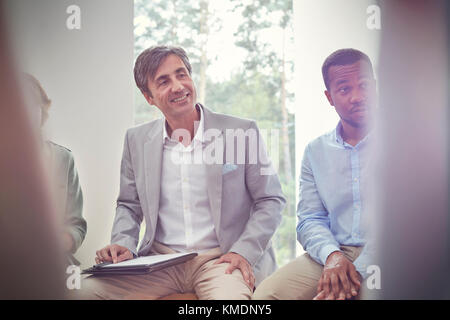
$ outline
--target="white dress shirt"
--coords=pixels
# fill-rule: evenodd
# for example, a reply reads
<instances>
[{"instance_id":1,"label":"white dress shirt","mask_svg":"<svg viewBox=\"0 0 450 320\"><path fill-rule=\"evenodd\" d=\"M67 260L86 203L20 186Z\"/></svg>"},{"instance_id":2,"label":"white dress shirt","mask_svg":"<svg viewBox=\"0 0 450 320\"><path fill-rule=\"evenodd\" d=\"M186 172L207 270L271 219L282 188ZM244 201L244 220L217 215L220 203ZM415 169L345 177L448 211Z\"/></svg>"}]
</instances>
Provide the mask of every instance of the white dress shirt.
<instances>
[{"instance_id":1,"label":"white dress shirt","mask_svg":"<svg viewBox=\"0 0 450 320\"><path fill-rule=\"evenodd\" d=\"M165 124L163 128L163 154L159 212L155 240L179 252L193 251L202 252L219 246L212 218L207 189L206 166L201 163L201 156L204 146L203 136L204 120L202 108L198 108L200 112L200 120L193 141L186 147L176 140L169 138Z\"/></svg>"}]
</instances>

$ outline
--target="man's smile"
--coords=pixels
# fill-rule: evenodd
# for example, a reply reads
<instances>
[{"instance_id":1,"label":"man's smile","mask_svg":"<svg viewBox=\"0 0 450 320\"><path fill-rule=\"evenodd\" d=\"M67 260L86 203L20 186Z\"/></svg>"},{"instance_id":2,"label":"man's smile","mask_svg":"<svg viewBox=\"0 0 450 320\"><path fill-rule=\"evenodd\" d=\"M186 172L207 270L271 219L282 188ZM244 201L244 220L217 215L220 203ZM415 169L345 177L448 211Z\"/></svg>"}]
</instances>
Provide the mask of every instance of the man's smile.
<instances>
[{"instance_id":1,"label":"man's smile","mask_svg":"<svg viewBox=\"0 0 450 320\"><path fill-rule=\"evenodd\" d=\"M175 98L171 100L170 101L170 102L175 103L180 103L185 102L190 95L188 92L179 97Z\"/></svg>"}]
</instances>

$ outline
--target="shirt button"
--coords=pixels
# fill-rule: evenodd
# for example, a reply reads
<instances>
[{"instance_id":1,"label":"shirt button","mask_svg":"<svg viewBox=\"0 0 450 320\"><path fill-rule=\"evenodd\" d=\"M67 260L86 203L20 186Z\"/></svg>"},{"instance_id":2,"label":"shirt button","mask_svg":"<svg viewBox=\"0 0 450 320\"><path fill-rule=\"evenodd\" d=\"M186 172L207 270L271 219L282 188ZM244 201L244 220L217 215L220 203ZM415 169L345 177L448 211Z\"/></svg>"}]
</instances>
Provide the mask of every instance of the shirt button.
<instances>
[{"instance_id":1,"label":"shirt button","mask_svg":"<svg viewBox=\"0 0 450 320\"><path fill-rule=\"evenodd\" d=\"M358 178L354 178L354 181L357 182L358 180Z\"/></svg>"}]
</instances>

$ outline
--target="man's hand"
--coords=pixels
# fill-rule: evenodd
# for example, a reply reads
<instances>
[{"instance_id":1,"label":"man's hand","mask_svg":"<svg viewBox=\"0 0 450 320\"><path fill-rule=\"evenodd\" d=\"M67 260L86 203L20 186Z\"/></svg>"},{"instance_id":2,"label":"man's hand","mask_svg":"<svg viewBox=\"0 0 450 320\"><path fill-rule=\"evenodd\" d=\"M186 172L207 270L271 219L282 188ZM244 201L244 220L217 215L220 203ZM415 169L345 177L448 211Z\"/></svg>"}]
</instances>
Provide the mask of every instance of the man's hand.
<instances>
[{"instance_id":1,"label":"man's hand","mask_svg":"<svg viewBox=\"0 0 450 320\"><path fill-rule=\"evenodd\" d=\"M328 256L327 260L322 273L317 290L317 294L314 298L315 300L330 299L334 300L335 299L341 300L350 299L358 295L361 283L361 277L352 262L345 257L343 253L339 251L335 251Z\"/></svg>"},{"instance_id":2,"label":"man's hand","mask_svg":"<svg viewBox=\"0 0 450 320\"><path fill-rule=\"evenodd\" d=\"M128 260L133 258L133 254L125 247L116 244L112 244L107 246L100 250L96 251L96 256L95 260L97 264L101 263L106 261L116 263L123 261Z\"/></svg>"},{"instance_id":3,"label":"man's hand","mask_svg":"<svg viewBox=\"0 0 450 320\"><path fill-rule=\"evenodd\" d=\"M253 270L249 263L245 258L238 254L233 252L230 252L221 256L214 264L226 263L230 263L229 267L225 271L226 274L231 274L235 269L239 269L241 272L245 281L252 290L254 288L255 280Z\"/></svg>"}]
</instances>

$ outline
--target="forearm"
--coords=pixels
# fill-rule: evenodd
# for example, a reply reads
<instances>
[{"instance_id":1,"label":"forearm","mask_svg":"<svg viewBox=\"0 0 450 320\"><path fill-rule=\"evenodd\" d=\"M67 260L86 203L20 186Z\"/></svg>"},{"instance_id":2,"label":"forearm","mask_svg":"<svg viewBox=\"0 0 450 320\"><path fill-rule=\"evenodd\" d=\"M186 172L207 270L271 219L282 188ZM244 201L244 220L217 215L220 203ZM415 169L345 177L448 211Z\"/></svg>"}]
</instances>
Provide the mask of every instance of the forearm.
<instances>
[{"instance_id":1,"label":"forearm","mask_svg":"<svg viewBox=\"0 0 450 320\"><path fill-rule=\"evenodd\" d=\"M306 220L301 220L298 225L297 230L297 236L298 240L311 257L317 262L324 265L328 256L335 251L340 251L340 244L338 243L326 222L321 222L316 219L308 219Z\"/></svg>"},{"instance_id":2,"label":"forearm","mask_svg":"<svg viewBox=\"0 0 450 320\"><path fill-rule=\"evenodd\" d=\"M82 218L78 218L80 219L71 219L70 223L66 225L65 230L65 232L69 234L71 237L73 241L73 245L71 249L71 253L75 253L81 245L85 237L87 230L87 226L86 221Z\"/></svg>"},{"instance_id":3,"label":"forearm","mask_svg":"<svg viewBox=\"0 0 450 320\"><path fill-rule=\"evenodd\" d=\"M111 244L117 244L123 246L127 248L135 255L137 255L137 247L139 239L140 228L142 220L142 214L139 209L135 208L133 211L130 207L119 204L116 210L116 214L112 230L111 239ZM138 209L138 212L134 211Z\"/></svg>"},{"instance_id":4,"label":"forearm","mask_svg":"<svg viewBox=\"0 0 450 320\"><path fill-rule=\"evenodd\" d=\"M123 154L121 164L120 189L119 195L117 201L116 213L113 225L111 237L111 244L117 244L127 248L135 255L137 255L137 247L139 239L139 234L141 223L143 219L143 215L140 201L137 190L133 167L132 166L128 140L129 139L128 132L125 137Z\"/></svg>"}]
</instances>

